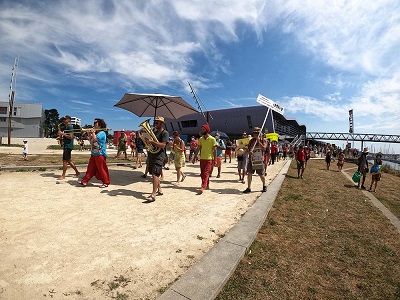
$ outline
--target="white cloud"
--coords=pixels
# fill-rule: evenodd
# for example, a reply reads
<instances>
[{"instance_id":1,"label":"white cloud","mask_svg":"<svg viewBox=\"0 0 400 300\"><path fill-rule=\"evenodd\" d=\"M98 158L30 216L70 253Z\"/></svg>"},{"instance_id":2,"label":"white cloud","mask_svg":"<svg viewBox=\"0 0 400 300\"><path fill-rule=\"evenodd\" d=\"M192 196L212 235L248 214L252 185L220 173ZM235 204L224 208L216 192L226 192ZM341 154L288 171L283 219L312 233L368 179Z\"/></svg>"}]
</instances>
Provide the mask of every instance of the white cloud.
<instances>
[{"instance_id":1,"label":"white cloud","mask_svg":"<svg viewBox=\"0 0 400 300\"><path fill-rule=\"evenodd\" d=\"M286 2L281 9L279 21L285 20L283 31L294 35L301 44L320 61L339 69L356 72L366 72L374 76L397 70L400 65L400 60L393 61L390 57L399 56L400 40L400 29L399 18L400 2L396 0L368 1L358 0L351 1L341 0L330 2L328 6L325 1L302 1L292 0Z\"/></svg>"}]
</instances>

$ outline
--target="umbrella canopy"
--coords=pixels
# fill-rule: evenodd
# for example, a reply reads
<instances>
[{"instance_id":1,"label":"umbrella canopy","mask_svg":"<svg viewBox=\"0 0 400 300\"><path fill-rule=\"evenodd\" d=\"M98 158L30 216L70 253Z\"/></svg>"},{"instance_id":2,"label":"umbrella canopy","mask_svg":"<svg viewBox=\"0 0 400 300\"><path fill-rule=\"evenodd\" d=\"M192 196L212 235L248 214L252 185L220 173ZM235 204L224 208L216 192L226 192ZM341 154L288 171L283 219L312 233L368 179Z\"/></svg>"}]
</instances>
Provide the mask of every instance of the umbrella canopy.
<instances>
[{"instance_id":1,"label":"umbrella canopy","mask_svg":"<svg viewBox=\"0 0 400 300\"><path fill-rule=\"evenodd\" d=\"M211 136L215 136L216 133L219 133L221 139L229 139L228 135L226 133L216 130L218 131L211 131L210 134Z\"/></svg>"},{"instance_id":2,"label":"umbrella canopy","mask_svg":"<svg viewBox=\"0 0 400 300\"><path fill-rule=\"evenodd\" d=\"M113 106L115 106L127 110L135 114L140 117L150 117L161 116L165 118L176 119L186 115L194 113L198 113L198 111L180 97L161 94L145 94L125 93L121 100Z\"/></svg>"}]
</instances>

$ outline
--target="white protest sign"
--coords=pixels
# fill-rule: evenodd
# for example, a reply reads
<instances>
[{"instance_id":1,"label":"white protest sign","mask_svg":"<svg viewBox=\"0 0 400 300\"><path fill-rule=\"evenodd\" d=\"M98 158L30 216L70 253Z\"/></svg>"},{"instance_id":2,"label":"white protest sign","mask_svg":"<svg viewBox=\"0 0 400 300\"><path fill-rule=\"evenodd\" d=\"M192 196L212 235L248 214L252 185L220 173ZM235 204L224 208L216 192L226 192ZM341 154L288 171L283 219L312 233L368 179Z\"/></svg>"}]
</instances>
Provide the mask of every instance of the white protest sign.
<instances>
[{"instance_id":1,"label":"white protest sign","mask_svg":"<svg viewBox=\"0 0 400 300\"><path fill-rule=\"evenodd\" d=\"M282 116L284 112L284 108L273 101L272 100L265 97L260 94L259 94L257 98L257 102L281 114Z\"/></svg>"}]
</instances>

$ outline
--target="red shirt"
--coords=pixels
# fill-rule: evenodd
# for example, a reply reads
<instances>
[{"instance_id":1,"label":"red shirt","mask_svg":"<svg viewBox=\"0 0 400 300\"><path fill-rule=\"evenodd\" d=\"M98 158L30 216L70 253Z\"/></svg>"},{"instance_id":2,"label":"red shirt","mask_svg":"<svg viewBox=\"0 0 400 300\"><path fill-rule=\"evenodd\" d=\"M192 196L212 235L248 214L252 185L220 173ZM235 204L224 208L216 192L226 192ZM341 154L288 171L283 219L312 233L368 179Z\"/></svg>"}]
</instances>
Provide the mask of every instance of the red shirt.
<instances>
[{"instance_id":1,"label":"red shirt","mask_svg":"<svg viewBox=\"0 0 400 300\"><path fill-rule=\"evenodd\" d=\"M305 160L305 155L304 150L298 150L296 153L296 160L304 162Z\"/></svg>"}]
</instances>

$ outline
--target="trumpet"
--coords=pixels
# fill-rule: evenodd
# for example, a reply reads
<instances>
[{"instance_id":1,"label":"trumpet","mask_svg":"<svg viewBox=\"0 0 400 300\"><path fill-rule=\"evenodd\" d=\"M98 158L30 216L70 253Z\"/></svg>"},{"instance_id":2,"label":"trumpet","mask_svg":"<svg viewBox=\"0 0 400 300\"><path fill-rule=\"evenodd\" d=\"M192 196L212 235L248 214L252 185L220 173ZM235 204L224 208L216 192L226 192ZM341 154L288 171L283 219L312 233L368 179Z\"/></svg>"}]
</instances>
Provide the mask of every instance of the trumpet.
<instances>
[{"instance_id":1,"label":"trumpet","mask_svg":"<svg viewBox=\"0 0 400 300\"><path fill-rule=\"evenodd\" d=\"M157 147L146 141L146 139L148 140L152 140L156 142L158 142L158 140L152 129L150 125L150 119L148 119L138 125L142 127L144 127L138 131L139 136L143 141L144 144L149 152L153 154L157 153L162 149L158 147Z\"/></svg>"}]
</instances>

